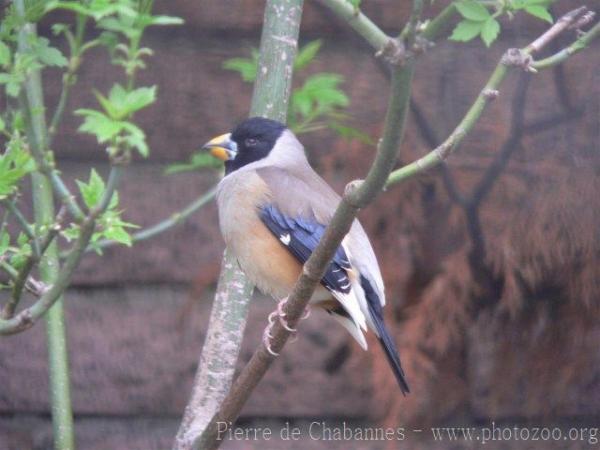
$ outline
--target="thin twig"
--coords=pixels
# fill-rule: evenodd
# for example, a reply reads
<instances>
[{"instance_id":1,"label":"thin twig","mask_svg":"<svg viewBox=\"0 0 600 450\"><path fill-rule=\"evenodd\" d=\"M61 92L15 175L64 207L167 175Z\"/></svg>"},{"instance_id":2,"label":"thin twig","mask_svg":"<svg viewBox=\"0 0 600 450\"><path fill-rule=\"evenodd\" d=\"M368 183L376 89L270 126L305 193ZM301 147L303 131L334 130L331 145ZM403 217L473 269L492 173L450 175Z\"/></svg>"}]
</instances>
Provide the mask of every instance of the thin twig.
<instances>
[{"instance_id":1,"label":"thin twig","mask_svg":"<svg viewBox=\"0 0 600 450\"><path fill-rule=\"evenodd\" d=\"M524 116L528 90L531 79L531 75L527 73L523 73L516 88L511 107L512 113L510 129L508 134L510 137L505 141L493 162L487 169L473 190L473 192L468 201L468 208L477 209L491 190L496 180L504 170L514 152L519 148L519 144L523 136L524 124L525 120Z\"/></svg>"},{"instance_id":2,"label":"thin twig","mask_svg":"<svg viewBox=\"0 0 600 450\"><path fill-rule=\"evenodd\" d=\"M47 161L45 153L48 148L46 142L36 142L35 135L28 136L32 142L28 147L36 163L38 171L48 178L54 191L61 201L68 209L71 215L78 221L82 221L85 217L85 213L79 205L75 197L70 191L54 167ZM34 119L30 111L28 104L28 99L23 91L19 97L21 109L27 117L27 121L31 123Z\"/></svg>"},{"instance_id":3,"label":"thin twig","mask_svg":"<svg viewBox=\"0 0 600 450\"><path fill-rule=\"evenodd\" d=\"M21 228L30 240L34 254L39 257L40 255L40 247L34 232L31 226L27 220L16 206L13 200L5 199L0 202L11 212L11 214L15 217Z\"/></svg>"},{"instance_id":4,"label":"thin twig","mask_svg":"<svg viewBox=\"0 0 600 450\"><path fill-rule=\"evenodd\" d=\"M582 6L570 11L557 20L554 25L545 32L525 48L526 53L531 53L538 52L563 32L567 29L578 23L580 19L586 16L589 12L586 6Z\"/></svg>"},{"instance_id":5,"label":"thin twig","mask_svg":"<svg viewBox=\"0 0 600 450\"><path fill-rule=\"evenodd\" d=\"M532 67L538 70L546 69L550 67L554 66L563 62L571 56L586 48L600 33L600 22L598 22L589 30L569 46L549 57L536 61L531 64Z\"/></svg>"},{"instance_id":6,"label":"thin twig","mask_svg":"<svg viewBox=\"0 0 600 450\"><path fill-rule=\"evenodd\" d=\"M139 242L153 237L181 223L204 206L214 199L216 192L216 186L210 189L181 210L172 214L166 219L145 229L132 234L131 238L132 242ZM87 251L90 251L97 247L100 248L105 248L113 246L117 244L117 242L110 240L103 240L95 244L94 248L88 247Z\"/></svg>"},{"instance_id":7,"label":"thin twig","mask_svg":"<svg viewBox=\"0 0 600 450\"><path fill-rule=\"evenodd\" d=\"M68 67L62 78L62 85L60 97L48 128L48 145L51 146L53 140L63 116L65 107L69 96L71 86L75 83L76 78L75 75L81 64L81 57L83 52L81 47L86 27L87 17L81 14L77 14L76 19L76 27L75 36L69 39L71 52Z\"/></svg>"},{"instance_id":8,"label":"thin twig","mask_svg":"<svg viewBox=\"0 0 600 450\"><path fill-rule=\"evenodd\" d=\"M446 32L453 20L459 15L454 2L453 2L448 5L434 18L426 26L421 35L425 39L429 41L435 41Z\"/></svg>"},{"instance_id":9,"label":"thin twig","mask_svg":"<svg viewBox=\"0 0 600 450\"><path fill-rule=\"evenodd\" d=\"M0 257L0 266L8 275L11 280L15 281L18 277L18 272L16 269L6 262L4 257Z\"/></svg>"},{"instance_id":10,"label":"thin twig","mask_svg":"<svg viewBox=\"0 0 600 450\"><path fill-rule=\"evenodd\" d=\"M414 99L411 99L410 109L422 137L428 146L433 148L438 146L440 141L425 115L418 104ZM450 199L455 203L459 205L465 205L466 201L464 197L459 190L454 178L447 165L441 164L439 168L442 175L444 186Z\"/></svg>"},{"instance_id":11,"label":"thin twig","mask_svg":"<svg viewBox=\"0 0 600 450\"><path fill-rule=\"evenodd\" d=\"M322 4L332 10L336 15L344 20L377 51L382 50L393 39L386 34L364 14L360 10L356 8L347 0L317 0Z\"/></svg>"}]
</instances>

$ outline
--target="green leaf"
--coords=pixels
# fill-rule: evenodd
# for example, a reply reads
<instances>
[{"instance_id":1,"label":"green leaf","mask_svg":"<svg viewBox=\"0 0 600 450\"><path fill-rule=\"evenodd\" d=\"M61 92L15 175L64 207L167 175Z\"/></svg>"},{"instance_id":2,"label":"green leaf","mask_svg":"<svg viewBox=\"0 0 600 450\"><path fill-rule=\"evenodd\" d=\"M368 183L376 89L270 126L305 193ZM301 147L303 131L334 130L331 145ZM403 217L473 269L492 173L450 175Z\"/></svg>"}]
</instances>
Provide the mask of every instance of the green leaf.
<instances>
[{"instance_id":1,"label":"green leaf","mask_svg":"<svg viewBox=\"0 0 600 450\"><path fill-rule=\"evenodd\" d=\"M109 203L107 210L113 210L118 206L119 202L119 195L117 191L114 191L114 192Z\"/></svg>"},{"instance_id":2,"label":"green leaf","mask_svg":"<svg viewBox=\"0 0 600 450\"><path fill-rule=\"evenodd\" d=\"M4 84L7 94L12 97L17 97L19 93L21 88L21 84L24 80L23 74L17 73L0 73L0 85Z\"/></svg>"},{"instance_id":3,"label":"green leaf","mask_svg":"<svg viewBox=\"0 0 600 450\"><path fill-rule=\"evenodd\" d=\"M146 142L146 138L145 134L142 129L133 124L129 122L121 122L124 130L127 131L123 138L131 147L136 149L140 155L144 157L148 157L149 153L149 149Z\"/></svg>"},{"instance_id":4,"label":"green leaf","mask_svg":"<svg viewBox=\"0 0 600 450\"><path fill-rule=\"evenodd\" d=\"M479 22L464 20L458 23L449 39L455 41L466 42L471 40L480 34L485 23L486 22Z\"/></svg>"},{"instance_id":5,"label":"green leaf","mask_svg":"<svg viewBox=\"0 0 600 450\"><path fill-rule=\"evenodd\" d=\"M99 223L101 231L95 234L93 238L95 242L102 238L111 240L128 246L132 246L132 240L130 235L125 228L139 228L137 225L123 221L120 216L121 212L113 210L108 210L99 218Z\"/></svg>"},{"instance_id":6,"label":"green leaf","mask_svg":"<svg viewBox=\"0 0 600 450\"><path fill-rule=\"evenodd\" d=\"M225 61L222 67L227 70L237 71L245 82L253 82L256 80L258 65L258 59L242 58L232 58Z\"/></svg>"},{"instance_id":7,"label":"green leaf","mask_svg":"<svg viewBox=\"0 0 600 450\"><path fill-rule=\"evenodd\" d=\"M8 250L10 243L10 237L8 233L6 231L2 230L0 233L0 257L2 257Z\"/></svg>"},{"instance_id":8,"label":"green leaf","mask_svg":"<svg viewBox=\"0 0 600 450\"><path fill-rule=\"evenodd\" d=\"M299 50L294 63L294 70L300 70L304 68L312 62L319 51L322 45L322 40L316 40L310 42L304 46Z\"/></svg>"},{"instance_id":9,"label":"green leaf","mask_svg":"<svg viewBox=\"0 0 600 450\"><path fill-rule=\"evenodd\" d=\"M64 67L68 65L68 61L61 52L61 51L56 48L49 45L48 39L39 37L36 42L32 48L32 51L39 61L48 66Z\"/></svg>"},{"instance_id":10,"label":"green leaf","mask_svg":"<svg viewBox=\"0 0 600 450\"><path fill-rule=\"evenodd\" d=\"M478 2L474 0L462 0L464 1L455 2L455 5L461 15L466 19L472 21L480 22L485 21L492 16L483 5Z\"/></svg>"},{"instance_id":11,"label":"green leaf","mask_svg":"<svg viewBox=\"0 0 600 450\"><path fill-rule=\"evenodd\" d=\"M130 235L125 229L121 227L116 226L106 229L103 235L106 238L125 245L129 247L132 245L132 240Z\"/></svg>"},{"instance_id":12,"label":"green leaf","mask_svg":"<svg viewBox=\"0 0 600 450\"><path fill-rule=\"evenodd\" d=\"M0 66L4 67L8 67L10 65L11 59L11 53L10 49L4 42L0 41Z\"/></svg>"},{"instance_id":13,"label":"green leaf","mask_svg":"<svg viewBox=\"0 0 600 450\"><path fill-rule=\"evenodd\" d=\"M140 110L153 103L156 99L156 86L149 87L141 87L133 90L127 93L124 99L125 103L123 111L127 115Z\"/></svg>"},{"instance_id":14,"label":"green leaf","mask_svg":"<svg viewBox=\"0 0 600 450\"><path fill-rule=\"evenodd\" d=\"M292 93L291 102L292 107L293 111L303 116L308 116L312 109L313 103L311 97L301 90L298 90Z\"/></svg>"},{"instance_id":15,"label":"green leaf","mask_svg":"<svg viewBox=\"0 0 600 450\"><path fill-rule=\"evenodd\" d=\"M94 169L92 169L90 175L88 183L85 183L79 180L75 180L78 186L84 202L89 209L93 208L100 200L103 194L105 189L105 185L102 179Z\"/></svg>"},{"instance_id":16,"label":"green leaf","mask_svg":"<svg viewBox=\"0 0 600 450\"><path fill-rule=\"evenodd\" d=\"M21 141L13 139L8 143L7 150L2 154L0 154L0 199L6 198L17 191L19 182L29 173L35 169L35 165L29 153L24 148Z\"/></svg>"},{"instance_id":17,"label":"green leaf","mask_svg":"<svg viewBox=\"0 0 600 450\"><path fill-rule=\"evenodd\" d=\"M491 43L495 41L500 31L500 25L498 21L492 18L490 18L485 22L483 27L481 31L481 37L487 47L491 46Z\"/></svg>"},{"instance_id":18,"label":"green leaf","mask_svg":"<svg viewBox=\"0 0 600 450\"><path fill-rule=\"evenodd\" d=\"M180 25L184 23L183 19L178 17L162 15L157 16L151 16L150 20L149 25L159 25L163 26L168 25Z\"/></svg>"},{"instance_id":19,"label":"green leaf","mask_svg":"<svg viewBox=\"0 0 600 450\"><path fill-rule=\"evenodd\" d=\"M99 143L107 142L119 134L123 128L123 123L112 119L99 111L88 109L77 109L74 114L84 116L84 122L78 129L79 132L83 132L95 135Z\"/></svg>"},{"instance_id":20,"label":"green leaf","mask_svg":"<svg viewBox=\"0 0 600 450\"><path fill-rule=\"evenodd\" d=\"M21 87L20 83L19 83L13 79L8 83L6 85L6 91L8 95L15 98L18 97L19 93L20 93Z\"/></svg>"},{"instance_id":21,"label":"green leaf","mask_svg":"<svg viewBox=\"0 0 600 450\"><path fill-rule=\"evenodd\" d=\"M15 269L20 270L31 253L31 246L29 243L29 237L21 231L17 238L17 248L12 248L13 255L10 259L10 263Z\"/></svg>"},{"instance_id":22,"label":"green leaf","mask_svg":"<svg viewBox=\"0 0 600 450\"><path fill-rule=\"evenodd\" d=\"M224 163L203 150L194 154L187 163L178 163L169 165L165 170L166 175L199 170L205 168L210 168L214 169L218 168L222 168L223 164Z\"/></svg>"},{"instance_id":23,"label":"green leaf","mask_svg":"<svg viewBox=\"0 0 600 450\"><path fill-rule=\"evenodd\" d=\"M115 1L105 0L91 0L84 3L77 1L48 1L45 8L47 12L56 9L63 9L72 11L93 18L97 21L107 16L115 14L126 17L136 17L137 13L134 8L133 2L126 0Z\"/></svg>"},{"instance_id":24,"label":"green leaf","mask_svg":"<svg viewBox=\"0 0 600 450\"><path fill-rule=\"evenodd\" d=\"M119 120L119 112L117 108L113 106L113 103L107 98L103 96L99 91L93 90L93 92L97 100L110 118Z\"/></svg>"},{"instance_id":25,"label":"green leaf","mask_svg":"<svg viewBox=\"0 0 600 450\"><path fill-rule=\"evenodd\" d=\"M338 135L347 140L357 140L367 145L375 145L373 138L366 133L356 128L342 124L337 122L332 122L327 125L338 134Z\"/></svg>"},{"instance_id":26,"label":"green leaf","mask_svg":"<svg viewBox=\"0 0 600 450\"><path fill-rule=\"evenodd\" d=\"M312 90L318 90L328 88L334 88L344 80L343 76L335 73L320 73L311 76L306 80L304 84L303 89Z\"/></svg>"},{"instance_id":27,"label":"green leaf","mask_svg":"<svg viewBox=\"0 0 600 450\"><path fill-rule=\"evenodd\" d=\"M16 111L13 113L12 120L12 129L16 131L24 131L25 129L25 123L22 111Z\"/></svg>"},{"instance_id":28,"label":"green leaf","mask_svg":"<svg viewBox=\"0 0 600 450\"><path fill-rule=\"evenodd\" d=\"M349 106L350 101L346 94L342 91L338 89L322 89L314 93L315 100L319 106L324 107L345 107Z\"/></svg>"},{"instance_id":29,"label":"green leaf","mask_svg":"<svg viewBox=\"0 0 600 450\"><path fill-rule=\"evenodd\" d=\"M155 101L156 97L156 86L138 88L128 92L125 88L116 83L111 89L107 98L96 91L94 93L98 101L111 119L118 120L125 119L133 113L147 106Z\"/></svg>"},{"instance_id":30,"label":"green leaf","mask_svg":"<svg viewBox=\"0 0 600 450\"><path fill-rule=\"evenodd\" d=\"M547 8L543 6L539 5L531 5L529 6L525 6L524 10L529 14L548 22L553 24L553 19Z\"/></svg>"},{"instance_id":31,"label":"green leaf","mask_svg":"<svg viewBox=\"0 0 600 450\"><path fill-rule=\"evenodd\" d=\"M114 32L116 33L120 33L130 38L132 38L140 34L140 31L134 27L134 23L133 18L115 17L106 17L98 22L98 27L105 30Z\"/></svg>"},{"instance_id":32,"label":"green leaf","mask_svg":"<svg viewBox=\"0 0 600 450\"><path fill-rule=\"evenodd\" d=\"M78 225L72 224L71 224L69 228L65 229L61 232L61 235L69 242L78 238L79 236L80 231L80 227Z\"/></svg>"},{"instance_id":33,"label":"green leaf","mask_svg":"<svg viewBox=\"0 0 600 450\"><path fill-rule=\"evenodd\" d=\"M546 9L553 3L557 0L513 0L509 6L515 9L523 9L528 6L538 5L543 7Z\"/></svg>"},{"instance_id":34,"label":"green leaf","mask_svg":"<svg viewBox=\"0 0 600 450\"><path fill-rule=\"evenodd\" d=\"M52 24L51 29L53 34L55 35L59 35L69 30L69 26L67 24L61 23L54 23L56 24Z\"/></svg>"},{"instance_id":35,"label":"green leaf","mask_svg":"<svg viewBox=\"0 0 600 450\"><path fill-rule=\"evenodd\" d=\"M17 238L17 243L19 246L23 246L27 244L29 242L29 238L25 233L21 232L19 232L19 234Z\"/></svg>"}]
</instances>

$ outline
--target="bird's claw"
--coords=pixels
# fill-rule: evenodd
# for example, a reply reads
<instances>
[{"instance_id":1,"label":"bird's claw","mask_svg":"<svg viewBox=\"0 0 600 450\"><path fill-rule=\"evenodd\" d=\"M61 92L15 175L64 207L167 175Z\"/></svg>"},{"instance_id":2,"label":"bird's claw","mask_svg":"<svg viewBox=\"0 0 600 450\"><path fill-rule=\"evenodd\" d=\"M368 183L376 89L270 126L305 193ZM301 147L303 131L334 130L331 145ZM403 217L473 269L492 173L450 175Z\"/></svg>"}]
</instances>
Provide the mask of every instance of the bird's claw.
<instances>
[{"instance_id":1,"label":"bird's claw","mask_svg":"<svg viewBox=\"0 0 600 450\"><path fill-rule=\"evenodd\" d=\"M285 329L291 333L296 333L297 329L289 326L289 325L286 318L286 314L283 309L287 301L287 297L278 302L277 309L276 311L279 317L279 320L284 329Z\"/></svg>"},{"instance_id":2,"label":"bird's claw","mask_svg":"<svg viewBox=\"0 0 600 450\"><path fill-rule=\"evenodd\" d=\"M297 329L290 326L289 325L286 318L286 314L283 310L288 298L287 297L278 302L277 309L269 314L268 319L268 324L263 333L263 343L268 352L273 356L279 356L279 354L271 349L271 340L273 337L271 332L275 322L275 316L277 316L283 328L292 334L291 341L289 342L297 342ZM299 320L304 320L310 316L310 308L308 305Z\"/></svg>"},{"instance_id":3,"label":"bird's claw","mask_svg":"<svg viewBox=\"0 0 600 450\"><path fill-rule=\"evenodd\" d=\"M268 324L263 333L263 343L265 347L270 354L275 357L279 356L279 353L275 352L271 349L271 342L270 342L273 337L271 333L272 328L274 324L274 316L278 312L274 311L268 315Z\"/></svg>"}]
</instances>

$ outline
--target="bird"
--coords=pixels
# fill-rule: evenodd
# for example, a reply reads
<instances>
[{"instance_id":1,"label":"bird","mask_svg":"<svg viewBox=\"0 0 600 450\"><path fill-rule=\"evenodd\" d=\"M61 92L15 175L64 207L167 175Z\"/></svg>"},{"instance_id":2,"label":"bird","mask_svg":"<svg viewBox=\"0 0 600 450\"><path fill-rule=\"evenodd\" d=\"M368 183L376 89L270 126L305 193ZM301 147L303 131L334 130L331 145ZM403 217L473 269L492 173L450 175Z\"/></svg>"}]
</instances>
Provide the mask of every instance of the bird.
<instances>
[{"instance_id":1,"label":"bird","mask_svg":"<svg viewBox=\"0 0 600 450\"><path fill-rule=\"evenodd\" d=\"M269 316L269 324L273 324L275 313L289 331L294 331L285 321L283 306L301 272L302 267L318 244L340 201L339 195L313 170L308 161L303 146L292 131L280 122L261 117L251 117L238 124L231 132L220 135L206 143L202 148L224 162L225 172L217 188L217 202L220 230L228 249L234 256L250 281L262 292L280 301L277 310ZM368 237L359 221L355 219L348 234L343 239L310 301L310 305L322 308L343 326L365 351L369 349L364 334L369 328L377 336L401 390L406 395L410 391L394 341L384 324L383 311L385 304L384 285L378 262ZM262 337L268 351L276 357L269 344L269 326Z\"/></svg>"}]
</instances>

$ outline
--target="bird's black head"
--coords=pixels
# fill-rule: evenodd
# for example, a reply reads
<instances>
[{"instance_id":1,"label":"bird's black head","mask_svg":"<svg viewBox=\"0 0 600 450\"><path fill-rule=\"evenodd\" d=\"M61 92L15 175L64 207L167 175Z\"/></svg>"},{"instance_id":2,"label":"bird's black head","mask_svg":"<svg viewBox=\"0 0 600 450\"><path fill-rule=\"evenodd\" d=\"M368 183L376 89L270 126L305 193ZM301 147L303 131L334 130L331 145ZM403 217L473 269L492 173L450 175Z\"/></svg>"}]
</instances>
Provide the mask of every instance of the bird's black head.
<instances>
[{"instance_id":1,"label":"bird's black head","mask_svg":"<svg viewBox=\"0 0 600 450\"><path fill-rule=\"evenodd\" d=\"M253 117L242 122L230 133L219 136L205 144L203 148L210 151L216 157L225 161L226 175L244 166L267 157L286 128L285 125L279 122L259 117Z\"/></svg>"},{"instance_id":2,"label":"bird's black head","mask_svg":"<svg viewBox=\"0 0 600 450\"><path fill-rule=\"evenodd\" d=\"M230 159L225 162L226 172L228 174L246 165L267 157L278 139L286 128L284 124L276 121L260 117L252 117L239 124L232 132L230 138L237 146L237 153L233 159Z\"/></svg>"}]
</instances>

